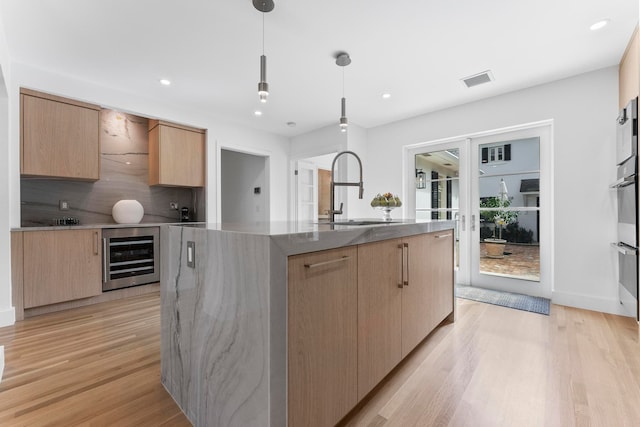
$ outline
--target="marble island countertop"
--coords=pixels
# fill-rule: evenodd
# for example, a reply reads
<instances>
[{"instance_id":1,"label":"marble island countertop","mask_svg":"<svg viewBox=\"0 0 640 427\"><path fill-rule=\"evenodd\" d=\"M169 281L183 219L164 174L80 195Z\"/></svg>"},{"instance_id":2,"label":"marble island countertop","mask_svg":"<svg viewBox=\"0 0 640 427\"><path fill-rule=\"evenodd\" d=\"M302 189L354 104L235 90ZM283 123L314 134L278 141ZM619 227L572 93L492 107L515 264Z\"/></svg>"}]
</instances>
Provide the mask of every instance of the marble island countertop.
<instances>
[{"instance_id":1,"label":"marble island countertop","mask_svg":"<svg viewBox=\"0 0 640 427\"><path fill-rule=\"evenodd\" d=\"M350 220L340 221L340 224L324 222L308 222L282 221L251 223L227 223L167 224L171 226L185 226L214 232L239 233L257 236L268 236L273 243L287 256L296 254L384 240L454 228L455 221L449 220L422 220L408 219L383 222L376 219L353 219L354 224L367 223L363 225L356 225L344 224Z\"/></svg>"}]
</instances>

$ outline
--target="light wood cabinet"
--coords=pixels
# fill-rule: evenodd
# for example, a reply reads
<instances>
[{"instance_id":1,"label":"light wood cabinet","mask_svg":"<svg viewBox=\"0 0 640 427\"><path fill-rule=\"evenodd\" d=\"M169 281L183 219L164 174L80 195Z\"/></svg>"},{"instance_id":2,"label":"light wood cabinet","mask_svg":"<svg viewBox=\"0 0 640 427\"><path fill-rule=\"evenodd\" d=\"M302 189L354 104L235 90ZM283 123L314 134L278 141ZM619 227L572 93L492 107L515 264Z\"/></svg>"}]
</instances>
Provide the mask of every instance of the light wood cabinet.
<instances>
[{"instance_id":1,"label":"light wood cabinet","mask_svg":"<svg viewBox=\"0 0 640 427\"><path fill-rule=\"evenodd\" d=\"M446 231L366 244L358 246L358 400L362 399L443 320L453 312L453 230Z\"/></svg>"},{"instance_id":2,"label":"light wood cabinet","mask_svg":"<svg viewBox=\"0 0 640 427\"><path fill-rule=\"evenodd\" d=\"M23 276L24 308L29 308L98 295L102 292L102 283L101 279L102 265L100 238L101 231L97 229L84 229L80 230L34 231L23 232Z\"/></svg>"},{"instance_id":3,"label":"light wood cabinet","mask_svg":"<svg viewBox=\"0 0 640 427\"><path fill-rule=\"evenodd\" d=\"M205 187L205 131L156 120L149 120L149 185L196 187Z\"/></svg>"},{"instance_id":4,"label":"light wood cabinet","mask_svg":"<svg viewBox=\"0 0 640 427\"><path fill-rule=\"evenodd\" d=\"M404 286L402 292L402 358L407 355L448 315L453 311L453 231L449 230L442 232L431 233L408 237L403 240L403 274ZM446 273L447 268L451 274Z\"/></svg>"},{"instance_id":5,"label":"light wood cabinet","mask_svg":"<svg viewBox=\"0 0 640 427\"><path fill-rule=\"evenodd\" d=\"M376 386L402 359L401 347L402 295L402 239L395 239L361 245L358 246L358 397L359 401Z\"/></svg>"},{"instance_id":6,"label":"light wood cabinet","mask_svg":"<svg viewBox=\"0 0 640 427\"><path fill-rule=\"evenodd\" d=\"M98 180L100 176L100 149L99 145L100 107L95 105L72 100L26 89L21 89L21 175L74 179L79 180Z\"/></svg>"},{"instance_id":7,"label":"light wood cabinet","mask_svg":"<svg viewBox=\"0 0 640 427\"><path fill-rule=\"evenodd\" d=\"M358 252L355 246L288 257L288 426L333 426L357 404L357 296Z\"/></svg>"},{"instance_id":8,"label":"light wood cabinet","mask_svg":"<svg viewBox=\"0 0 640 427\"><path fill-rule=\"evenodd\" d=\"M619 64L619 109L624 108L630 100L636 97L640 94L640 37L638 31L638 27L636 27Z\"/></svg>"}]
</instances>

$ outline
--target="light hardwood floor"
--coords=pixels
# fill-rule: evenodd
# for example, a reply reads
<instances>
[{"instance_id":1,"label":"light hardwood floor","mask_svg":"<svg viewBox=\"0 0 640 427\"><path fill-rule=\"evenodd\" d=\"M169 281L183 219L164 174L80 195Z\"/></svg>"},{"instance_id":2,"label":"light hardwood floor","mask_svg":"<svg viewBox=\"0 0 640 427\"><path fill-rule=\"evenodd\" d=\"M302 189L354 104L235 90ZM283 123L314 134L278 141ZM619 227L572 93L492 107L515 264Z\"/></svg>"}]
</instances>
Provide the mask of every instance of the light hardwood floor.
<instances>
[{"instance_id":1,"label":"light hardwood floor","mask_svg":"<svg viewBox=\"0 0 640 427\"><path fill-rule=\"evenodd\" d=\"M160 325L159 292L148 295L93 305L30 318L8 327L0 328L0 344L5 346L5 376L0 384L0 426L64 426L87 425L122 426L190 426L189 422L160 383Z\"/></svg>"},{"instance_id":2,"label":"light hardwood floor","mask_svg":"<svg viewBox=\"0 0 640 427\"><path fill-rule=\"evenodd\" d=\"M550 317L459 299L457 322L439 327L359 406L342 423L347 426L635 426L640 425L640 337L637 324L631 319L553 305ZM5 346L5 372L0 388L0 426L76 425L143 426L188 426L188 422L160 384L159 373L159 296L155 293L31 318L0 330L0 344Z\"/></svg>"}]
</instances>

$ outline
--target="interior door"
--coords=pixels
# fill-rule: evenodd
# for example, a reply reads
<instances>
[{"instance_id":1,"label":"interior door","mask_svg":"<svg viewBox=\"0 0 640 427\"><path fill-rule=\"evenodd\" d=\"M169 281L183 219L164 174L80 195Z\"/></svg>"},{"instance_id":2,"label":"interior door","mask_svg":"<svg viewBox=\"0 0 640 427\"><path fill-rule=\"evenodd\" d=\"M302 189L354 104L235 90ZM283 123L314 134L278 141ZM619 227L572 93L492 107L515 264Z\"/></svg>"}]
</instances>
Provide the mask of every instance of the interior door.
<instances>
[{"instance_id":1,"label":"interior door","mask_svg":"<svg viewBox=\"0 0 640 427\"><path fill-rule=\"evenodd\" d=\"M295 180L296 184L296 221L308 221L317 222L318 218L318 173L317 166L313 163L302 161L297 161L296 164Z\"/></svg>"}]
</instances>

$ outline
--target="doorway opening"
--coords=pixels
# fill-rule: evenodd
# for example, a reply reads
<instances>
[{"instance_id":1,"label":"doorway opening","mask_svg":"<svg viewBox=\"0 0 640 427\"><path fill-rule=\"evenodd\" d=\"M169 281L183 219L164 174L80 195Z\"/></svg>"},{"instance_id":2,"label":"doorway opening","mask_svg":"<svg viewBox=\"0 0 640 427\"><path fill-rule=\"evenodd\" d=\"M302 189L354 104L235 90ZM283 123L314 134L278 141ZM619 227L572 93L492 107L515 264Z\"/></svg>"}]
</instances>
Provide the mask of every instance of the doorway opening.
<instances>
[{"instance_id":1,"label":"doorway opening","mask_svg":"<svg viewBox=\"0 0 640 427\"><path fill-rule=\"evenodd\" d=\"M330 196L331 166L337 152L330 153L296 160L293 163L293 208L292 217L296 221L309 221L313 222L324 221L328 221L328 212L330 208Z\"/></svg>"},{"instance_id":2,"label":"doorway opening","mask_svg":"<svg viewBox=\"0 0 640 427\"><path fill-rule=\"evenodd\" d=\"M269 210L269 190L268 167L268 157L225 149L220 149L220 187L221 223L245 223L268 222L270 217Z\"/></svg>"}]
</instances>

